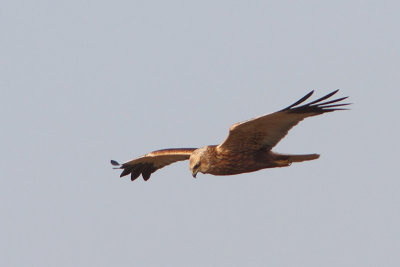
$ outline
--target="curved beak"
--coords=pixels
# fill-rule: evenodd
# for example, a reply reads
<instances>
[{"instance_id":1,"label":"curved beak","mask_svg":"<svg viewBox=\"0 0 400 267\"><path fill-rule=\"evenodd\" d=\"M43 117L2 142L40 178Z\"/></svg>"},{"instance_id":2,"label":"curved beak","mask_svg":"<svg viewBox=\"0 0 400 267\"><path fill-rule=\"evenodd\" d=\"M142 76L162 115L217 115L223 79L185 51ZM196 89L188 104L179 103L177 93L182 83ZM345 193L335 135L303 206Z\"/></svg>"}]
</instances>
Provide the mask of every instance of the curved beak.
<instances>
[{"instance_id":1,"label":"curved beak","mask_svg":"<svg viewBox=\"0 0 400 267\"><path fill-rule=\"evenodd\" d=\"M194 171L196 172L192 172L193 179L194 178L196 178L196 176L198 172L199 171Z\"/></svg>"}]
</instances>

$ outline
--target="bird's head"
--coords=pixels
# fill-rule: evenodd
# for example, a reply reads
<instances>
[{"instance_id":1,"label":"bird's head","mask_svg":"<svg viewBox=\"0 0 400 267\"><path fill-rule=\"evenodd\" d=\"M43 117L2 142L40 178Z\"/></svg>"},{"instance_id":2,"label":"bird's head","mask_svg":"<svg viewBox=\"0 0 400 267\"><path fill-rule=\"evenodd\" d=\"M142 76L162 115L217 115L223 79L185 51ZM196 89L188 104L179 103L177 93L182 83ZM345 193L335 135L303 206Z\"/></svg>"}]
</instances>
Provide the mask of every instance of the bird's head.
<instances>
[{"instance_id":1,"label":"bird's head","mask_svg":"<svg viewBox=\"0 0 400 267\"><path fill-rule=\"evenodd\" d=\"M196 176L198 172L205 173L207 172L209 166L209 162L207 157L206 155L207 151L207 147L201 147L203 148L196 149L191 155L189 160L190 162L190 169L194 178L196 178Z\"/></svg>"}]
</instances>

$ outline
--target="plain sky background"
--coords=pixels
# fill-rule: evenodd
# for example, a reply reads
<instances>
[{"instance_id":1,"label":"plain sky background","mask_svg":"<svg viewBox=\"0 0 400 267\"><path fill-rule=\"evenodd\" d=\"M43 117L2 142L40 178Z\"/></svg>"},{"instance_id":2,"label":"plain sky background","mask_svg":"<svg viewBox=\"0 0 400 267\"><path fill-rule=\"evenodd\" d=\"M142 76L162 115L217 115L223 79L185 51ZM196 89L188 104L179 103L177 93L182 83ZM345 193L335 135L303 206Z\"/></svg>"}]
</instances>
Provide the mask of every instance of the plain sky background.
<instances>
[{"instance_id":1,"label":"plain sky background","mask_svg":"<svg viewBox=\"0 0 400 267\"><path fill-rule=\"evenodd\" d=\"M396 1L70 1L6 1L2 2L0 13L0 116L1 120L0 181L0 266L400 266L400 180L398 172L399 141L400 4ZM187 161L177 163L154 173L149 181L120 179L120 172L112 169L109 160L115 159L123 162L157 149L173 147L196 147L223 142L231 124L285 108L314 88L314 99L339 88L338 96L350 96L353 110L327 114L301 122L274 150L289 153L321 153L320 160L293 165L288 168L264 170L254 173L223 177L199 174L197 179L192 179Z\"/></svg>"}]
</instances>

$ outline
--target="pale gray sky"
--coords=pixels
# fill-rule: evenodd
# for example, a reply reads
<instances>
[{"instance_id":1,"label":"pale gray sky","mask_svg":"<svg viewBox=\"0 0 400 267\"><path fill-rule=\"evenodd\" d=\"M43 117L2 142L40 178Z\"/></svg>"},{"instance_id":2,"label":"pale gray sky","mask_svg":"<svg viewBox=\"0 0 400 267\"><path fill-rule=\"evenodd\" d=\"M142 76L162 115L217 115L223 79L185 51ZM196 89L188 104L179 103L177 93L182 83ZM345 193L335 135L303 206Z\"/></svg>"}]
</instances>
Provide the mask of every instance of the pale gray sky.
<instances>
[{"instance_id":1,"label":"pale gray sky","mask_svg":"<svg viewBox=\"0 0 400 267\"><path fill-rule=\"evenodd\" d=\"M0 266L367 266L400 266L400 179L398 174L399 126L400 17L398 1L77 1L4 1L0 12L0 114L1 118L0 187ZM318 97L338 88L342 89L337 96L348 96L354 104L351 111L331 113L301 122L275 150L290 153L321 153L321 159L285 168L227 177L201 175L195 180L191 176L187 162L180 162L156 172L148 182L119 179L119 171L112 170L109 159L124 161L157 149L171 147L196 147L223 142L231 124L284 108L315 88Z\"/></svg>"}]
</instances>

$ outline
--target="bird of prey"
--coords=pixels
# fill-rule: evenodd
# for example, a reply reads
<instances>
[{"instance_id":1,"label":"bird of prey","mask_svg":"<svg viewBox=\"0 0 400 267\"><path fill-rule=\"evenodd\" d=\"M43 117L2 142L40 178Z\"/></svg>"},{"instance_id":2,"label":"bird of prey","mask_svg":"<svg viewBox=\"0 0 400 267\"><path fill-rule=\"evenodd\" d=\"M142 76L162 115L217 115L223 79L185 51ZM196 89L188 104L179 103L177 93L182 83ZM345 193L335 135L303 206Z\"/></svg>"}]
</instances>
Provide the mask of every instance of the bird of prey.
<instances>
[{"instance_id":1,"label":"bird of prey","mask_svg":"<svg viewBox=\"0 0 400 267\"><path fill-rule=\"evenodd\" d=\"M148 180L153 172L172 163L189 159L192 176L195 178L198 172L205 174L220 175L232 175L256 171L267 168L282 167L290 166L294 162L299 162L313 160L319 158L319 154L304 154L296 155L275 153L270 150L284 137L285 137L289 130L305 118L322 114L328 112L347 109L342 107L350 104L340 102L348 97L343 97L336 99L323 102L338 92L338 89L318 99L307 104L299 105L310 97L314 91L312 91L293 104L277 112L255 118L235 124L230 127L228 136L225 141L218 145L211 145L198 148L176 148L157 150L119 165L117 161L111 160L111 165L118 166L114 169L122 169L121 177L125 176L130 174L132 182L142 174L145 181Z\"/></svg>"}]
</instances>

